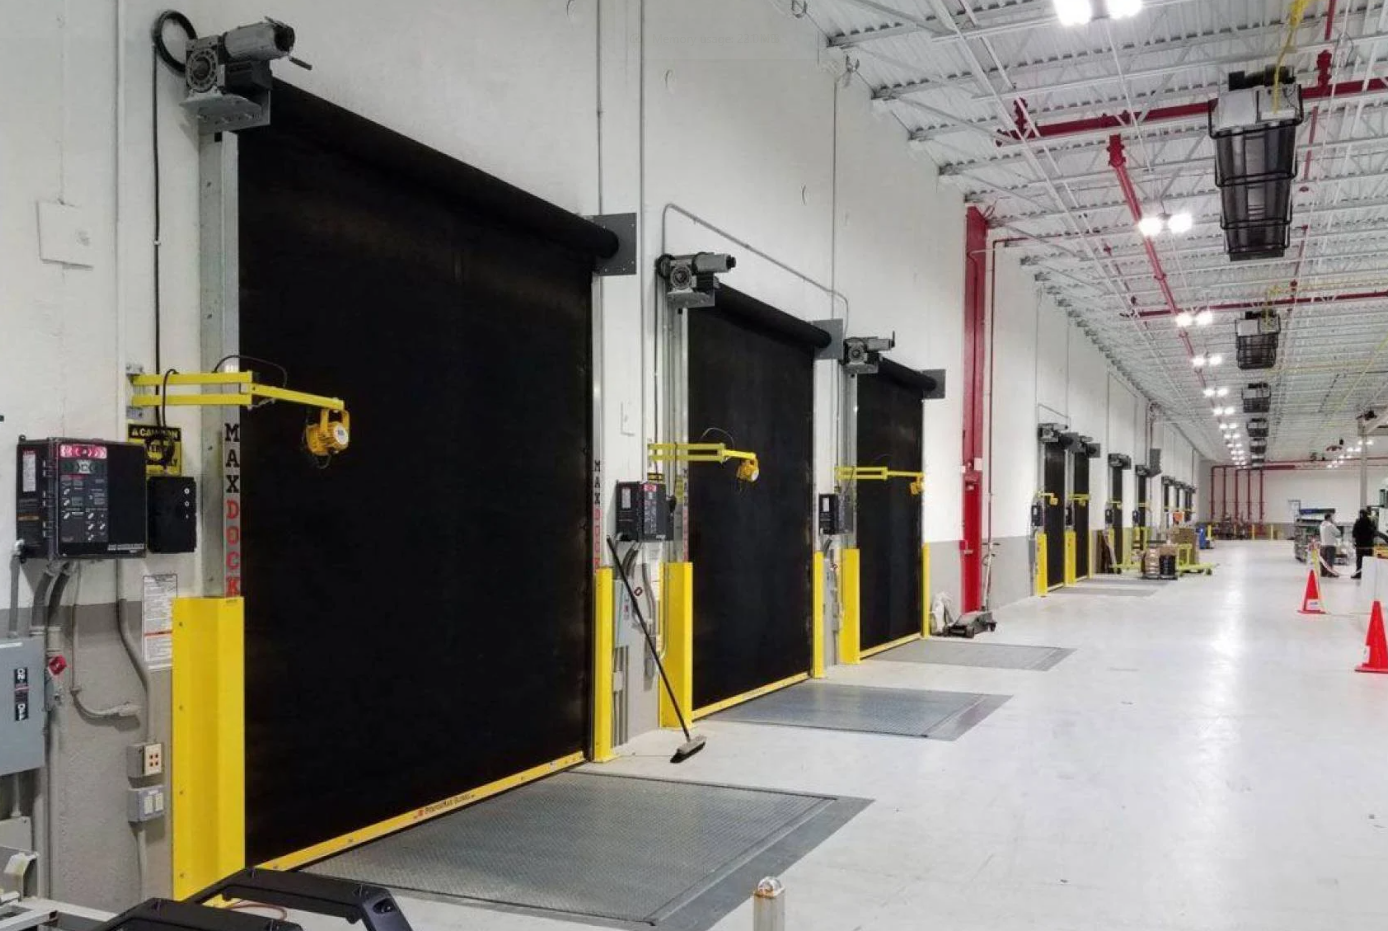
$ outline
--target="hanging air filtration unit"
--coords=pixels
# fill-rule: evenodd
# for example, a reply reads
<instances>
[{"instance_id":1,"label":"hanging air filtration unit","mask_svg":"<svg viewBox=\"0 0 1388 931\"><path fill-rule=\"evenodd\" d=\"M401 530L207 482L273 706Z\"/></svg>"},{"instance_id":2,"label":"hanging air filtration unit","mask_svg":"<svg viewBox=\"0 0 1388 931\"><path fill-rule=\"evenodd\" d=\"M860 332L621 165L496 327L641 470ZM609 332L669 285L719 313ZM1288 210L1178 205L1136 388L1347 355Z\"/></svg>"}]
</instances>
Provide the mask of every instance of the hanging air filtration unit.
<instances>
[{"instance_id":1,"label":"hanging air filtration unit","mask_svg":"<svg viewBox=\"0 0 1388 931\"><path fill-rule=\"evenodd\" d=\"M1297 127L1305 120L1302 94L1290 70L1269 68L1259 74L1231 73L1227 89L1210 105L1209 134L1215 145L1215 182L1220 191L1227 253L1233 262L1282 257L1289 245L1292 210L1292 188L1297 172L1296 143Z\"/></svg>"},{"instance_id":2,"label":"hanging air filtration unit","mask_svg":"<svg viewBox=\"0 0 1388 931\"><path fill-rule=\"evenodd\" d=\"M1271 409L1272 389L1270 384L1265 382L1251 383L1243 389L1242 396L1244 413L1252 414L1269 413Z\"/></svg>"},{"instance_id":3,"label":"hanging air filtration unit","mask_svg":"<svg viewBox=\"0 0 1388 931\"><path fill-rule=\"evenodd\" d=\"M1255 440L1267 440L1269 435L1269 423L1267 418L1263 417L1256 417L1249 420L1247 424L1247 430L1250 441Z\"/></svg>"},{"instance_id":4,"label":"hanging air filtration unit","mask_svg":"<svg viewBox=\"0 0 1388 931\"><path fill-rule=\"evenodd\" d=\"M1251 312L1235 324L1236 360L1239 368L1245 370L1261 370L1275 368L1280 334L1280 319L1275 313Z\"/></svg>"}]
</instances>

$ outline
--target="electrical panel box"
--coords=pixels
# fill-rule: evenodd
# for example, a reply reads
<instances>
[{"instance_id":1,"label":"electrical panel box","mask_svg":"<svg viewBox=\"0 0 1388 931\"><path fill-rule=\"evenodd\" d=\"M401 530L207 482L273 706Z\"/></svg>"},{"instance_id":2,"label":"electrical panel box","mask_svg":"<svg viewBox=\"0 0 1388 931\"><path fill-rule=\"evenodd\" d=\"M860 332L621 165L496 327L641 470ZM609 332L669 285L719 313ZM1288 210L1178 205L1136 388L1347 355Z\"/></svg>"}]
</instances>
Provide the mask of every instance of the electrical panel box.
<instances>
[{"instance_id":1,"label":"electrical panel box","mask_svg":"<svg viewBox=\"0 0 1388 931\"><path fill-rule=\"evenodd\" d=\"M142 779L162 775L164 771L164 755L162 743L152 742L141 744L127 746L127 777L133 780Z\"/></svg>"},{"instance_id":2,"label":"electrical panel box","mask_svg":"<svg viewBox=\"0 0 1388 931\"><path fill-rule=\"evenodd\" d=\"M672 517L669 499L662 484L651 482L618 482L617 487L616 528L618 538L625 541L645 543L670 541L672 535Z\"/></svg>"},{"instance_id":3,"label":"electrical panel box","mask_svg":"<svg viewBox=\"0 0 1388 931\"><path fill-rule=\"evenodd\" d=\"M0 641L0 775L9 775L41 768L44 763L45 656L42 638L33 637Z\"/></svg>"},{"instance_id":4,"label":"electrical panel box","mask_svg":"<svg viewBox=\"0 0 1388 931\"><path fill-rule=\"evenodd\" d=\"M164 785L145 786L127 789L127 818L130 823L139 823L160 820L165 816L166 801Z\"/></svg>"},{"instance_id":5,"label":"electrical panel box","mask_svg":"<svg viewBox=\"0 0 1388 931\"><path fill-rule=\"evenodd\" d=\"M16 534L24 558L64 559L132 557L144 555L146 548L146 450L142 444L92 440L61 439L21 440L17 446L16 505Z\"/></svg>"},{"instance_id":6,"label":"electrical panel box","mask_svg":"<svg viewBox=\"0 0 1388 931\"><path fill-rule=\"evenodd\" d=\"M819 494L818 519L819 532L825 536L837 536L845 533L844 507L842 495L835 493Z\"/></svg>"},{"instance_id":7,"label":"electrical panel box","mask_svg":"<svg viewBox=\"0 0 1388 931\"><path fill-rule=\"evenodd\" d=\"M148 548L151 553L194 553L197 543L197 492L195 479L190 477L159 475L148 478Z\"/></svg>"}]
</instances>

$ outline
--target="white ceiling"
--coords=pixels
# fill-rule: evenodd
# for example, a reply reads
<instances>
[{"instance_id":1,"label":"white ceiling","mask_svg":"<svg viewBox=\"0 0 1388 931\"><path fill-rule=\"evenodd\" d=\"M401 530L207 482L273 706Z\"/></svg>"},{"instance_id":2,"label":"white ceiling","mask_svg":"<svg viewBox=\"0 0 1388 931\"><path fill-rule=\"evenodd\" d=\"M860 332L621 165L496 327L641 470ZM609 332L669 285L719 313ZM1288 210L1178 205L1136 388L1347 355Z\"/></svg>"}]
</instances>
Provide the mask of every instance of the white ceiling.
<instances>
[{"instance_id":1,"label":"white ceiling","mask_svg":"<svg viewBox=\"0 0 1388 931\"><path fill-rule=\"evenodd\" d=\"M850 66L968 198L990 215L995 235L1007 237L1050 292L1123 370L1213 459L1228 458L1204 386L1230 386L1229 405L1248 382L1269 381L1274 387L1269 460L1296 460L1354 433L1354 417L1369 405L1388 403L1388 298L1355 296L1388 291L1388 87L1339 88L1324 100L1308 101L1297 154L1304 171L1295 190L1292 242L1285 258L1232 265L1224 254L1212 151L1201 107L1172 115L1168 108L1209 102L1232 71L1261 69L1275 62L1288 37L1289 0L1149 0L1132 20L1097 19L1083 27L1060 26L1048 0L809 0L806 13L848 58ZM1233 310L1218 311L1212 326L1177 329L1109 160L1109 139L1119 132L1144 213L1193 213L1193 231L1153 241L1180 310L1282 301L1283 334L1276 371L1242 372L1234 365ZM1286 60L1306 88L1318 83L1317 58L1329 51L1332 84L1388 77L1388 0L1312 0ZM1192 353L1222 352L1223 366L1198 374ZM1121 117L1118 125L1055 126L1106 116ZM1027 125L1046 128L1018 139L1018 129Z\"/></svg>"}]
</instances>

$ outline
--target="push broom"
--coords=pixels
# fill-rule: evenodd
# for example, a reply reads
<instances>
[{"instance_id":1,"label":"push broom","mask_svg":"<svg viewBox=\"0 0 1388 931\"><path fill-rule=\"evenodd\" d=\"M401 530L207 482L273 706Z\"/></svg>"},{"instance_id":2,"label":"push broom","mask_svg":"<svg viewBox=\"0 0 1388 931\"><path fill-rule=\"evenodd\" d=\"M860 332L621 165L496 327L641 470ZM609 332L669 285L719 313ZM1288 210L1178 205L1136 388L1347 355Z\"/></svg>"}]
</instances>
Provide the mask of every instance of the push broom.
<instances>
[{"instance_id":1,"label":"push broom","mask_svg":"<svg viewBox=\"0 0 1388 931\"><path fill-rule=\"evenodd\" d=\"M706 738L693 736L689 730L683 710L680 706L662 662L653 637L641 611L638 599L633 590L613 538L609 536L606 541L616 570L631 601L634 612L660 676L686 741L675 752L670 761L674 764L679 764L701 751L706 743Z\"/></svg>"}]
</instances>

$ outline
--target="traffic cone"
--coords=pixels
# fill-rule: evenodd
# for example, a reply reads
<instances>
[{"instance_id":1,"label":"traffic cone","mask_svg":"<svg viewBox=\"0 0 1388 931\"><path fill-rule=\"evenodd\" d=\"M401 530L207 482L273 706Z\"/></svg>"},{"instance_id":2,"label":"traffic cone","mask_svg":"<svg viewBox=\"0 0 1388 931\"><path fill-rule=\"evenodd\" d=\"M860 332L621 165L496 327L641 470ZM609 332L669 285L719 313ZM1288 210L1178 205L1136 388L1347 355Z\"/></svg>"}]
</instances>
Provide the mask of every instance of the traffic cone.
<instances>
[{"instance_id":1,"label":"traffic cone","mask_svg":"<svg viewBox=\"0 0 1388 931\"><path fill-rule=\"evenodd\" d=\"M1326 613L1323 609L1317 571L1313 568L1309 571L1307 584L1300 613L1308 615L1322 615Z\"/></svg>"},{"instance_id":2,"label":"traffic cone","mask_svg":"<svg viewBox=\"0 0 1388 931\"><path fill-rule=\"evenodd\" d=\"M1369 673L1388 674L1388 640L1385 636L1385 630L1382 606L1380 602L1376 600L1373 605L1365 648L1365 662L1356 668L1356 672Z\"/></svg>"}]
</instances>

